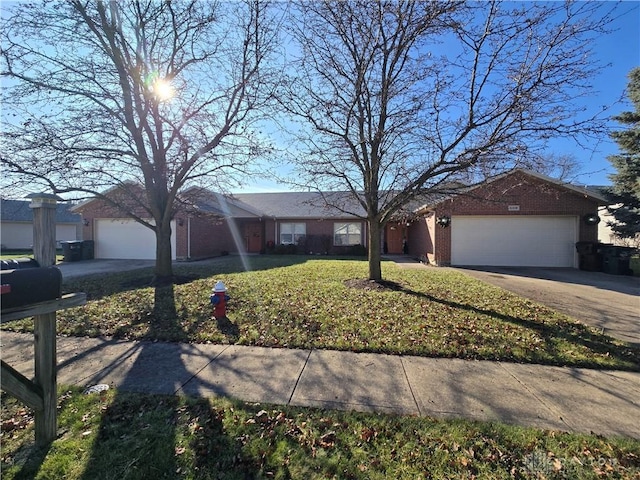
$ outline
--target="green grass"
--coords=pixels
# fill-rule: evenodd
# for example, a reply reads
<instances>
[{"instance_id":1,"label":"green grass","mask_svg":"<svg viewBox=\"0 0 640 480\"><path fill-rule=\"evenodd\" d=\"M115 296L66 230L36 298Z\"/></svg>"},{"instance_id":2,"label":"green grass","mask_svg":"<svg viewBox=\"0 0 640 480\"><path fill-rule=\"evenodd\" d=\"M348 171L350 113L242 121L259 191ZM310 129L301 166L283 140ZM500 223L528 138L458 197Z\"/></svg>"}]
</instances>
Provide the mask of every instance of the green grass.
<instances>
[{"instance_id":1,"label":"green grass","mask_svg":"<svg viewBox=\"0 0 640 480\"><path fill-rule=\"evenodd\" d=\"M21 258L33 258L34 256L32 250L3 250L0 256L0 260L11 260ZM64 257L61 250L56 250L56 262L61 262Z\"/></svg>"},{"instance_id":2,"label":"green grass","mask_svg":"<svg viewBox=\"0 0 640 480\"><path fill-rule=\"evenodd\" d=\"M117 338L183 342L226 343L272 347L329 349L438 357L451 357L615 369L640 370L640 348L615 340L546 307L484 283L458 272L438 268L413 270L400 269L394 262L383 262L383 277L396 288L366 290L345 286L348 280L367 278L367 262L360 260L335 260L310 257L251 257L251 271L243 271L237 257L228 257L207 265L178 265L174 271L187 282L171 287L147 287L152 269L89 277L66 283L66 291L85 291L88 295L87 306L58 312L58 333L75 336L112 336ZM209 296L215 280L224 280L231 298L226 321L213 320ZM2 326L19 331L31 331L32 321L18 321Z\"/></svg>"},{"instance_id":3,"label":"green grass","mask_svg":"<svg viewBox=\"0 0 640 480\"><path fill-rule=\"evenodd\" d=\"M62 388L59 397L59 438L47 449L40 451L34 448L32 414L16 402L4 399L1 461L2 479L141 479L410 479L423 478L446 479L553 479L557 478L588 479L608 478L631 479L640 477L640 444L637 440L565 433L493 423L333 411L242 403L223 399L197 399L185 397L127 394L111 390L102 394L83 395L77 388Z\"/></svg>"},{"instance_id":4,"label":"green grass","mask_svg":"<svg viewBox=\"0 0 640 480\"><path fill-rule=\"evenodd\" d=\"M438 269L404 270L392 262L383 262L383 277L395 285L396 289L366 290L346 287L345 281L367 277L367 262L360 260L334 260L294 257L252 257L252 272L240 271L237 258L229 257L207 266L183 265L176 267L176 274L190 276L188 282L170 287L148 288L151 270L97 276L71 281L64 286L67 291L87 291L89 300L86 306L58 312L58 332L65 335L86 336L111 336L119 338L187 342L230 343L271 347L331 349L395 354L494 360L601 368L640 370L640 349L613 339L548 308L454 271ZM209 296L216 279L225 280L230 298L226 321L213 320ZM8 323L3 327L21 331L31 330L32 321Z\"/></svg>"},{"instance_id":5,"label":"green grass","mask_svg":"<svg viewBox=\"0 0 640 480\"><path fill-rule=\"evenodd\" d=\"M77 387L59 388L59 438L43 451L34 448L33 412L2 393L0 464L3 479L273 479L389 479L439 478L445 479L640 478L640 440L575 434L483 422L347 412L242 403L232 400L129 394L112 390L101 394L83 395ZM108 335L130 339L230 343L283 347L321 348L451 357L489 359L639 370L639 349L602 335L549 309L456 272L442 269L402 270L391 262L383 262L383 274L393 288L364 290L347 287L345 281L367 277L366 261L263 256L250 258L251 271L246 272L237 257L227 257L206 265L184 264L174 269L184 283L156 289L149 287L152 269L88 277L65 283L65 291L86 291L89 300L86 306L59 312L59 333L70 335ZM226 282L231 298L226 322L213 319L208 297L216 279ZM15 330L30 331L33 322L28 320L2 325Z\"/></svg>"}]
</instances>

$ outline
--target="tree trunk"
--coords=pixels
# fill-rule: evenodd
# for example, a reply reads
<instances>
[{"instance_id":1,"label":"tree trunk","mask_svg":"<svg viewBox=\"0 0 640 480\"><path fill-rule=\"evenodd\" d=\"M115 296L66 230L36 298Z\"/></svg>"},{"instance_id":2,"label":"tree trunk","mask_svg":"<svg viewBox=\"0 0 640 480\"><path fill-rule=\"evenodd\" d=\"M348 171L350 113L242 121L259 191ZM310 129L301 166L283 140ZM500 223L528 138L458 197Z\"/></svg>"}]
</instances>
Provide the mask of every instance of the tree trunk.
<instances>
[{"instance_id":1,"label":"tree trunk","mask_svg":"<svg viewBox=\"0 0 640 480\"><path fill-rule=\"evenodd\" d=\"M377 220L369 221L368 250L369 276L369 280L380 281L382 280L381 265L381 225Z\"/></svg>"},{"instance_id":2,"label":"tree trunk","mask_svg":"<svg viewBox=\"0 0 640 480\"><path fill-rule=\"evenodd\" d=\"M161 284L171 283L173 277L172 264L171 235L171 225L169 221L167 222L159 222L156 231L156 255L155 278L156 285Z\"/></svg>"}]
</instances>

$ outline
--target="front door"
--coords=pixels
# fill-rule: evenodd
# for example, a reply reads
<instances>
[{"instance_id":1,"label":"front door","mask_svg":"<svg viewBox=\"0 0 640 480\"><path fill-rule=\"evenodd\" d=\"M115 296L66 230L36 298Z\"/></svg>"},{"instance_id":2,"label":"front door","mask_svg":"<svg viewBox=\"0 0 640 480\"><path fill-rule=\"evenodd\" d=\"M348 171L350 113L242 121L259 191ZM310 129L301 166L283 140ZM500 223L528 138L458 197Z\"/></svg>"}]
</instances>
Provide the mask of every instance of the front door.
<instances>
[{"instance_id":1,"label":"front door","mask_svg":"<svg viewBox=\"0 0 640 480\"><path fill-rule=\"evenodd\" d=\"M397 223L389 223L386 225L385 240L387 249L387 253L392 254L403 254L403 242L405 235L404 225L400 223Z\"/></svg>"},{"instance_id":2,"label":"front door","mask_svg":"<svg viewBox=\"0 0 640 480\"><path fill-rule=\"evenodd\" d=\"M245 234L247 249L247 253L260 253L263 247L262 242L262 223L250 223L245 225Z\"/></svg>"}]
</instances>

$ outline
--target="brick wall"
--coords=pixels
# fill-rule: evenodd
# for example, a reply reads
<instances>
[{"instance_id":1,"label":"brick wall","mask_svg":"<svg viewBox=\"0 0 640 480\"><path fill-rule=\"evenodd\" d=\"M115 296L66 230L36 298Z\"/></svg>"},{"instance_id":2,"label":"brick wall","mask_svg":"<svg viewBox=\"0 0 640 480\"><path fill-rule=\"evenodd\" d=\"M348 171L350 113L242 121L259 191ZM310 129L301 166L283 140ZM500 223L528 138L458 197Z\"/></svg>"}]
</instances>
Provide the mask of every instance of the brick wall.
<instances>
[{"instance_id":1,"label":"brick wall","mask_svg":"<svg viewBox=\"0 0 640 480\"><path fill-rule=\"evenodd\" d=\"M82 234L83 240L95 240L94 235L94 220L97 218L130 218L121 210L114 207L105 201L96 199L78 207L76 211L81 214L83 219ZM131 210L142 218L150 218L150 216L142 207L135 207ZM116 191L111 193L112 196L117 196L119 192ZM126 204L126 196L119 199ZM140 190L140 195L144 195L144 191Z\"/></svg>"},{"instance_id":2,"label":"brick wall","mask_svg":"<svg viewBox=\"0 0 640 480\"><path fill-rule=\"evenodd\" d=\"M182 226L179 225L180 221L177 222L176 255L179 259L193 259L206 258L237 251L226 219L207 217L191 217L184 221ZM190 233L190 248L186 248L188 244L187 237Z\"/></svg>"},{"instance_id":3,"label":"brick wall","mask_svg":"<svg viewBox=\"0 0 640 480\"><path fill-rule=\"evenodd\" d=\"M434 238L432 230L433 218L433 214L432 213L420 218L412 223L408 229L408 236L409 254L416 258L417 258L424 262L432 262L434 250L433 240Z\"/></svg>"}]
</instances>

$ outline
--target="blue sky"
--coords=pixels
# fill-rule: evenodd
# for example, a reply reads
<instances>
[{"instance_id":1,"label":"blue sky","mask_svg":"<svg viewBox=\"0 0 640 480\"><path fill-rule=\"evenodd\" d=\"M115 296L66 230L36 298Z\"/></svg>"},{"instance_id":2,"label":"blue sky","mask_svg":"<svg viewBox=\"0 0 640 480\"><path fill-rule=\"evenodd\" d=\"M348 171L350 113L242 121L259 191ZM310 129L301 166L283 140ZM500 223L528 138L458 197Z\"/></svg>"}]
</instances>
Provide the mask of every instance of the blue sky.
<instances>
[{"instance_id":1,"label":"blue sky","mask_svg":"<svg viewBox=\"0 0 640 480\"><path fill-rule=\"evenodd\" d=\"M618 7L618 17L611 25L612 33L599 37L594 45L595 60L605 66L599 75L593 79L593 87L599 93L585 100L587 108L593 112L601 111L603 106L610 106L608 117L634 108L625 96L622 102L617 103L627 87L627 74L635 67L640 67L640 1L623 1ZM603 138L600 142L578 147L573 140L555 140L549 153L557 155L572 154L580 164L577 174L568 180L575 184L586 185L606 185L611 183L607 175L615 172L606 156L618 153L618 146L609 138ZM233 192L257 192L282 191L291 188L271 180L256 180L239 188L235 188ZM611 121L611 125L614 130L622 127L619 123ZM604 9L609 9L613 2L602 2Z\"/></svg>"},{"instance_id":2,"label":"blue sky","mask_svg":"<svg viewBox=\"0 0 640 480\"><path fill-rule=\"evenodd\" d=\"M608 35L600 37L595 46L595 52L599 60L610 65L603 69L600 75L594 79L594 87L601 93L590 100L589 105L595 112L604 105L612 105L626 89L628 81L627 75L635 67L640 67L640 1L625 1L620 7L620 11L625 13L615 21L611 27L617 30ZM557 153L573 153L582 164L581 175L576 179L578 184L595 185L611 184L607 174L615 172L607 158L608 155L618 153L618 148L616 143L607 137L600 145L591 145L589 149L576 149L574 144L570 142L560 143L567 150ZM624 102L614 106L611 111L613 115L633 109L631 102L625 97ZM613 129L619 129L623 126L616 122L612 122Z\"/></svg>"},{"instance_id":3,"label":"blue sky","mask_svg":"<svg viewBox=\"0 0 640 480\"><path fill-rule=\"evenodd\" d=\"M594 45L596 60L607 66L593 80L593 85L598 94L588 99L588 107L593 111L600 111L604 105L610 106L618 100L625 90L627 83L627 75L632 68L640 66L640 1L623 1L618 7L619 16L610 27L614 30L610 34L599 37ZM615 173L606 156L619 152L617 146L610 138L603 138L600 142L582 147L578 146L572 141L554 141L554 150L548 152L556 155L571 154L581 163L579 174L570 180L576 184L593 185L609 184L608 174ZM257 179L246 182L241 188L233 188L234 192L249 192L282 191L289 189L287 185L279 184L273 179ZM610 108L608 116L614 115L623 111L632 109L632 105L626 100ZM612 2L602 2L605 9L612 6ZM10 2L0 0L0 14L3 6ZM618 123L610 122L614 129L622 128Z\"/></svg>"}]
</instances>

